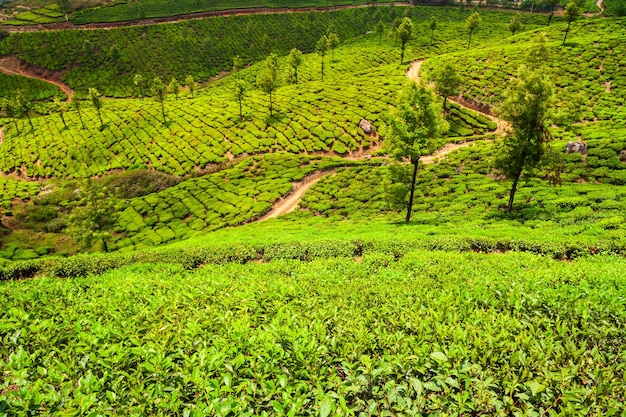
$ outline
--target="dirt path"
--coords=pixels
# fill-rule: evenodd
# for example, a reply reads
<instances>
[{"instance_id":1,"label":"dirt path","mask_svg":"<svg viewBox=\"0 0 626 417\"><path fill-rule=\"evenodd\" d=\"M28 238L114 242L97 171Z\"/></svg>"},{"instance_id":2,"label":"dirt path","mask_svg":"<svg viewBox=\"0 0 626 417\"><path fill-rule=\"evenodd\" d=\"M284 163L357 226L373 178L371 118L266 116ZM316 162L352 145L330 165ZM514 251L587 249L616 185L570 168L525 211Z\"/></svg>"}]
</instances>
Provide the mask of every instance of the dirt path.
<instances>
[{"instance_id":1,"label":"dirt path","mask_svg":"<svg viewBox=\"0 0 626 417\"><path fill-rule=\"evenodd\" d=\"M210 17L251 15L256 14L271 14L302 13L314 11L322 12L371 7L369 4L361 4L357 5L348 5L289 8L279 8L259 7L210 11L184 14L173 16L154 18L132 21L126 21L103 23L96 23L77 25L72 22L51 23L43 25L32 25L16 26L4 25L0 26L1 29L7 32L31 32L53 30L80 30L111 29L125 27L139 26L160 24L202 19ZM376 3L377 7L384 6L388 6L392 3ZM394 3L395 6L408 6L408 3Z\"/></svg>"},{"instance_id":2,"label":"dirt path","mask_svg":"<svg viewBox=\"0 0 626 417\"><path fill-rule=\"evenodd\" d=\"M14 56L8 56L0 58L0 72L9 75L19 75L24 77L31 78L46 82L54 85L60 88L67 97L67 102L71 99L73 92L70 87L58 80L59 77L53 77L49 76L50 72L45 70L34 71L28 68L29 67L23 68L20 60Z\"/></svg>"},{"instance_id":3,"label":"dirt path","mask_svg":"<svg viewBox=\"0 0 626 417\"><path fill-rule=\"evenodd\" d=\"M286 196L274 203L272 209L258 220L260 222L286 214L295 210L306 192L314 185L323 178L336 173L337 169L326 171L318 171L306 177L301 181L295 184L290 192Z\"/></svg>"},{"instance_id":4,"label":"dirt path","mask_svg":"<svg viewBox=\"0 0 626 417\"><path fill-rule=\"evenodd\" d=\"M599 13L604 13L605 9L605 6L603 0L597 0L596 5L600 8L601 12Z\"/></svg>"},{"instance_id":5,"label":"dirt path","mask_svg":"<svg viewBox=\"0 0 626 417\"><path fill-rule=\"evenodd\" d=\"M143 20L102 23L94 23L81 25L77 25L72 22L68 22L52 23L40 25L30 25L18 26L4 25L0 26L1 29L7 32L31 32L51 30L80 30L111 29L125 27L160 24L202 19L207 17L234 16L258 14L301 13L314 11L323 12L347 9L364 8L373 7L368 4L360 4L358 5L320 6L293 8L279 8L259 7L210 11L191 13L165 17L143 19ZM482 6L480 10L492 10L513 13L529 13L528 11L506 8L495 6ZM409 3L376 3L375 7L385 7L392 4L397 7L400 6L409 6ZM547 14L547 12L536 12L535 10L534 14ZM422 4L419 6L429 6L429 4ZM432 6L438 6L434 3Z\"/></svg>"},{"instance_id":6,"label":"dirt path","mask_svg":"<svg viewBox=\"0 0 626 417\"><path fill-rule=\"evenodd\" d=\"M0 144L1 146L4 142L5 135L4 131L4 127L0 126Z\"/></svg>"},{"instance_id":7,"label":"dirt path","mask_svg":"<svg viewBox=\"0 0 626 417\"><path fill-rule=\"evenodd\" d=\"M314 185L324 178L333 175L337 172L338 168L330 170L319 171L304 178L301 182L295 183L291 191L284 197L275 202L272 208L268 213L257 220L260 222L273 218L284 215L296 210L305 193ZM442 148L438 150L431 155L425 156L419 160L424 164L434 164L437 160L454 151L471 145L475 142L465 142L463 143L447 144ZM354 160L369 158L369 153L364 153L358 157L354 156L345 159Z\"/></svg>"},{"instance_id":8,"label":"dirt path","mask_svg":"<svg viewBox=\"0 0 626 417\"><path fill-rule=\"evenodd\" d=\"M457 97L449 97L448 100L468 109L475 111L489 118L498 125L494 133L500 135L504 135L510 125L507 122L496 117L491 112L489 106L482 105L478 103L472 103L465 101L461 95ZM411 63L405 74L410 79L419 84L420 78L419 73L424 60L416 60Z\"/></svg>"}]
</instances>

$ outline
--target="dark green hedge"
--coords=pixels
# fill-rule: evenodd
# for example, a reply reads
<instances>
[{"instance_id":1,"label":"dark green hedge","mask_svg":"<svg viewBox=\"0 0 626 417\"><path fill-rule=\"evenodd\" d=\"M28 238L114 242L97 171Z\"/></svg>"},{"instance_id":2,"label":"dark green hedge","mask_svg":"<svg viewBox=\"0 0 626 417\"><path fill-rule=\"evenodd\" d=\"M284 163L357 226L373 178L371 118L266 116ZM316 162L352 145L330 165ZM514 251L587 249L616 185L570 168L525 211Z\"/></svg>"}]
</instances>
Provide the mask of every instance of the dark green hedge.
<instances>
[{"instance_id":1,"label":"dark green hedge","mask_svg":"<svg viewBox=\"0 0 626 417\"><path fill-rule=\"evenodd\" d=\"M566 260L598 254L626 255L626 243L603 241L593 243L572 241L568 242L528 241L517 239L435 237L429 238L402 240L378 240L374 241L354 240L329 240L313 242L298 242L278 243L256 246L238 244L199 248L184 248L169 250L158 250L125 254L116 253L106 254L87 254L64 258L49 258L29 261L8 263L0 268L0 280L14 280L34 277L40 275L63 277L75 277L102 273L108 270L128 265L145 263L149 264L163 263L180 265L187 269L194 269L206 264L245 263L253 261L269 261L281 259L295 259L305 261L322 258L349 257L357 257L366 254L383 254L398 259L410 252L417 250L494 253L511 251L531 253L561 260Z\"/></svg>"}]
</instances>

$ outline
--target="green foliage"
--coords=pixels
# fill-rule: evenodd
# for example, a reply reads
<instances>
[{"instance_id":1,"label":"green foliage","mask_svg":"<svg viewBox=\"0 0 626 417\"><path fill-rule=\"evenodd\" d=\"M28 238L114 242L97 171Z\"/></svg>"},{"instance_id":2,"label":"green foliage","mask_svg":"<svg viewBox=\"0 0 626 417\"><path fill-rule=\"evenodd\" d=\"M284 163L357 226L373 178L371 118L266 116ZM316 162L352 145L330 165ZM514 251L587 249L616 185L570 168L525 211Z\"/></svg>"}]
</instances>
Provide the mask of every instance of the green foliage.
<instances>
[{"instance_id":1,"label":"green foliage","mask_svg":"<svg viewBox=\"0 0 626 417\"><path fill-rule=\"evenodd\" d=\"M437 21L435 17L436 16L431 16L431 18L429 22L429 28L431 31L431 40L430 42L432 45L434 37L434 33L437 27Z\"/></svg>"},{"instance_id":2,"label":"green foliage","mask_svg":"<svg viewBox=\"0 0 626 417\"><path fill-rule=\"evenodd\" d=\"M564 45L570 30L571 22L575 20L579 17L580 13L577 3L572 1L567 4L565 8L564 15L568 23L563 40L562 45Z\"/></svg>"},{"instance_id":3,"label":"green foliage","mask_svg":"<svg viewBox=\"0 0 626 417\"><path fill-rule=\"evenodd\" d=\"M324 76L324 58L329 47L329 43L327 35L322 35L322 36L318 41L315 48L316 53L321 57L321 78L323 82Z\"/></svg>"},{"instance_id":4,"label":"green foliage","mask_svg":"<svg viewBox=\"0 0 626 417\"><path fill-rule=\"evenodd\" d=\"M256 219L269 211L273 203L291 190L293 183L316 171L347 164L341 159L326 159L306 157L284 154L272 154L267 156L249 158L230 168L198 178L188 179L173 187L166 188L159 192L130 200L126 209L121 212L117 231L125 234L124 239L117 242L115 246L128 250L141 247L154 246L189 237L228 226L234 226Z\"/></svg>"},{"instance_id":5,"label":"green foliage","mask_svg":"<svg viewBox=\"0 0 626 417\"><path fill-rule=\"evenodd\" d=\"M178 81L175 77L174 77L173 76L167 88L167 90L170 94L174 94L174 95L177 100L180 93L180 91L181 87Z\"/></svg>"},{"instance_id":6,"label":"green foliage","mask_svg":"<svg viewBox=\"0 0 626 417\"><path fill-rule=\"evenodd\" d=\"M545 152L551 138L548 128L548 123L550 119L551 101L553 92L551 84L541 69L532 71L523 65L518 71L518 78L511 81L505 100L499 110L500 116L510 123L512 131L505 136L501 148L500 154L496 160L496 166L512 183L507 213L512 210L515 193L520 176L524 170L532 169L538 164Z\"/></svg>"},{"instance_id":7,"label":"green foliage","mask_svg":"<svg viewBox=\"0 0 626 417\"><path fill-rule=\"evenodd\" d=\"M513 17L509 23L508 27L512 35L516 35L515 34L523 29L523 24L520 16L518 12Z\"/></svg>"},{"instance_id":8,"label":"green foliage","mask_svg":"<svg viewBox=\"0 0 626 417\"><path fill-rule=\"evenodd\" d=\"M84 98L89 87L97 88L106 97L127 97L137 94L132 81L135 74L140 73L148 80L160 75L165 81L175 77L179 80L190 74L198 81L204 81L232 68L234 54L239 55L243 63L251 63L265 58L271 51L280 56L287 55L291 49L296 48L307 53L314 52L317 40L332 25L338 36L344 41L362 35L366 30L370 12L362 9L319 13L290 13L219 17L168 24L89 31L44 31L24 33L12 33L0 43L0 55L14 54L23 62L52 71L69 69L62 79L75 91ZM108 52L114 44L120 49L120 57L115 63ZM47 53L40 45L59 45L54 54ZM381 16L387 20L387 8L382 8ZM204 48L205 40L209 40L209 50Z\"/></svg>"},{"instance_id":9,"label":"green foliage","mask_svg":"<svg viewBox=\"0 0 626 417\"><path fill-rule=\"evenodd\" d=\"M1 402L9 414L26 414L26 409L74 411L83 414L106 414L111 408L124 415L171 414L188 415L254 415L260 408L277 415L294 409L294 415L315 416L336 413L367 413L371 407L382 415L452 413L477 407L489 414L533 415L551 407L557 413L606 415L622 406L624 383L621 372L624 307L618 288L624 286L624 259L607 256L565 263L527 254L481 255L404 250L402 258L394 258L394 245L386 252L366 253L358 264L351 258L325 259L304 263L294 260L278 260L265 264L209 265L193 273L172 264L140 265L98 276L65 280L46 279L7 283L0 286L4 308L0 312L4 335L0 355L5 358ZM105 267L104 257L90 257L73 264L79 268L91 260ZM229 395L256 386L251 395ZM28 273L29 263L22 263L21 273ZM163 262L175 258L163 251ZM32 331L24 332L25 319Z\"/></svg>"},{"instance_id":10,"label":"green foliage","mask_svg":"<svg viewBox=\"0 0 626 417\"><path fill-rule=\"evenodd\" d=\"M339 46L340 42L340 40L337 34L333 32L329 32L327 36L328 48L332 53L332 58L331 58L334 62L334 52L335 48Z\"/></svg>"},{"instance_id":11,"label":"green foliage","mask_svg":"<svg viewBox=\"0 0 626 417\"><path fill-rule=\"evenodd\" d=\"M97 89L93 88L89 88L88 93L88 99L90 100L93 107L97 112L100 122L100 127L101 129L105 126L102 118L101 111L103 104L100 93Z\"/></svg>"},{"instance_id":12,"label":"green foliage","mask_svg":"<svg viewBox=\"0 0 626 417\"><path fill-rule=\"evenodd\" d=\"M457 71L456 67L452 63L447 63L440 69L439 69L435 75L435 88L438 94L444 98L443 110L446 111L446 101L449 96L455 96L459 94L459 90L463 82Z\"/></svg>"},{"instance_id":13,"label":"green foliage","mask_svg":"<svg viewBox=\"0 0 626 417\"><path fill-rule=\"evenodd\" d=\"M391 176L392 183L401 180L400 185L389 187L388 192L391 196L388 200L393 204L401 203L407 208L406 223L410 222L415 187L417 170L420 157L432 152L435 140L449 129L441 114L441 106L432 91L426 87L412 83L408 89L403 92L399 106L390 121L390 133L385 143L386 150L397 161L408 162L412 165L413 171L412 177L406 173ZM392 172L392 174L402 171L402 167L396 167ZM405 187L407 192L403 191Z\"/></svg>"},{"instance_id":14,"label":"green foliage","mask_svg":"<svg viewBox=\"0 0 626 417\"><path fill-rule=\"evenodd\" d=\"M250 88L249 84L242 80L237 80L234 84L233 96L239 105L239 117L243 120L243 101L246 95Z\"/></svg>"},{"instance_id":15,"label":"green foliage","mask_svg":"<svg viewBox=\"0 0 626 417\"><path fill-rule=\"evenodd\" d=\"M413 24L411 20L407 17L405 17L400 24L397 29L397 36L400 41L401 46L401 50L400 63L402 64L404 59L404 55L407 42L411 40L413 36Z\"/></svg>"},{"instance_id":16,"label":"green foliage","mask_svg":"<svg viewBox=\"0 0 626 417\"><path fill-rule=\"evenodd\" d=\"M20 90L24 91L28 99L34 101L41 101L56 97L65 98L65 96L58 87L49 83L39 80L24 77L17 75L8 75L0 72L0 100L4 98L9 99L13 97L19 89Z\"/></svg>"},{"instance_id":17,"label":"green foliage","mask_svg":"<svg viewBox=\"0 0 626 417\"><path fill-rule=\"evenodd\" d=\"M288 83L298 84L298 68L302 65L303 61L302 52L296 48L293 48L290 52L287 58L287 63L288 69L285 78Z\"/></svg>"},{"instance_id":18,"label":"green foliage","mask_svg":"<svg viewBox=\"0 0 626 417\"><path fill-rule=\"evenodd\" d=\"M478 30L482 23L482 19L480 14L475 10L467 19L465 23L465 28L468 33L469 38L468 39L468 45L467 49L469 50L470 48L472 35Z\"/></svg>"},{"instance_id":19,"label":"green foliage","mask_svg":"<svg viewBox=\"0 0 626 417\"><path fill-rule=\"evenodd\" d=\"M163 82L160 77L155 77L152 81L150 88L152 95L156 101L160 104L163 121L163 124L167 124L165 112L164 102L166 98L167 94L167 87Z\"/></svg>"},{"instance_id":20,"label":"green foliage","mask_svg":"<svg viewBox=\"0 0 626 417\"><path fill-rule=\"evenodd\" d=\"M103 252L108 252L108 242L112 239L111 231L117 221L119 211L116 199L110 195L107 189L92 181L87 181L79 190L82 199L68 218L68 233L76 238L81 244L84 250L91 250L96 243L101 243Z\"/></svg>"},{"instance_id":21,"label":"green foliage","mask_svg":"<svg viewBox=\"0 0 626 417\"><path fill-rule=\"evenodd\" d=\"M280 87L281 83L279 66L277 57L275 54L271 54L266 58L264 67L257 76L256 85L264 92L269 95L269 105L270 115L273 116L273 93ZM239 100L239 101L241 105L241 100Z\"/></svg>"},{"instance_id":22,"label":"green foliage","mask_svg":"<svg viewBox=\"0 0 626 417\"><path fill-rule=\"evenodd\" d=\"M7 210L11 208L13 202L16 198L24 201L28 200L35 196L40 191L40 184L33 182L28 182L0 177L0 207Z\"/></svg>"},{"instance_id":23,"label":"green foliage","mask_svg":"<svg viewBox=\"0 0 626 417\"><path fill-rule=\"evenodd\" d=\"M214 0L210 2L202 2L195 0L178 0L174 2L166 0L149 0L138 3L133 2L123 3L114 2L106 6L89 9L77 13L73 20L77 24L84 24L102 22L113 22L173 16L191 13L206 12L211 12L223 10L258 8L276 8L323 7L345 5L362 5L361 1L349 0L291 0L287 2L283 0L239 0L235 2L224 0ZM375 0L371 3L385 3L387 2Z\"/></svg>"}]
</instances>

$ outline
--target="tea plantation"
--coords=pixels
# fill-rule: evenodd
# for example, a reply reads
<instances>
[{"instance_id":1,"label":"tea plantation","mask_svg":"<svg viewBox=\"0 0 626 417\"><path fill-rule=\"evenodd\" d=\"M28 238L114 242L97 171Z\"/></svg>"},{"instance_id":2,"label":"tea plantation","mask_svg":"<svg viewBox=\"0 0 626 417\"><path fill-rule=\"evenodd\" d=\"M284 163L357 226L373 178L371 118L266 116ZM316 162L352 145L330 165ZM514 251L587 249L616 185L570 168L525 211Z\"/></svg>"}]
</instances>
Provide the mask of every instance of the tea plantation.
<instances>
[{"instance_id":1,"label":"tea plantation","mask_svg":"<svg viewBox=\"0 0 626 417\"><path fill-rule=\"evenodd\" d=\"M174 23L95 29L14 31L0 41L0 58L7 57L33 78L0 74L0 345L0 416L626 416L626 128L623 18L592 14L575 20L563 45L567 22L558 14L547 27L548 15L452 6L378 6L318 12L274 13L187 19ZM511 120L505 120L508 90L522 65L538 66L554 88L546 134L550 146L543 159L522 174L511 213L506 211L512 184L498 168ZM411 222L390 193L404 166L393 163L402 93L417 79L425 86L441 85L441 69L451 62L461 76L460 89L450 94L445 111L434 105L449 128L418 150ZM124 21L257 6L283 7L282 2L145 1L82 9L70 15L75 24ZM38 15L59 20L55 5L18 17L35 23ZM277 53L277 88L265 91L273 64L269 52ZM466 21L475 11L482 19L470 42ZM289 53L294 47L302 51L296 82ZM407 21L413 24L401 64L402 30ZM46 79L64 82L74 91L71 100ZM528 56L542 45L546 48L541 63ZM303 0L288 6L334 6ZM519 18L523 26L512 35L509 22ZM579 7L590 12L598 6L588 1ZM585 149L567 153L573 142ZM335 33L340 44L327 42Z\"/></svg>"}]
</instances>

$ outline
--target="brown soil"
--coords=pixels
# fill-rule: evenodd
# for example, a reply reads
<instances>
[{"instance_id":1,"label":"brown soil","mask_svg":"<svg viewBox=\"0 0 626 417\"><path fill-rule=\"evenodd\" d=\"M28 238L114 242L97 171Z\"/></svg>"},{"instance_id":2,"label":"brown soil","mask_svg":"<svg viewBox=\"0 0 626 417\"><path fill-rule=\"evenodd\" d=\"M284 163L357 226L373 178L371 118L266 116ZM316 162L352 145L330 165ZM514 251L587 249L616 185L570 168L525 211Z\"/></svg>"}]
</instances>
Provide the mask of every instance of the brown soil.
<instances>
[{"instance_id":1,"label":"brown soil","mask_svg":"<svg viewBox=\"0 0 626 417\"><path fill-rule=\"evenodd\" d=\"M261 217L258 221L263 221L289 213L295 210L303 196L309 189L323 178L333 174L338 170L336 169L326 171L318 171L306 177L301 181L295 184L290 192L286 196L274 203L272 209L265 215Z\"/></svg>"},{"instance_id":2,"label":"brown soil","mask_svg":"<svg viewBox=\"0 0 626 417\"><path fill-rule=\"evenodd\" d=\"M28 65L22 65L22 62L16 56L6 56L1 58L0 59L0 72L10 75L18 75L29 78L37 79L54 85L60 88L67 95L67 102L71 99L73 92L70 87L60 81L61 77L67 72L63 71L52 71Z\"/></svg>"},{"instance_id":3,"label":"brown soil","mask_svg":"<svg viewBox=\"0 0 626 417\"><path fill-rule=\"evenodd\" d=\"M51 23L43 25L33 25L15 26L5 25L1 28L7 32L29 32L51 30L66 30L75 29L80 30L111 29L123 27L139 26L159 24L201 19L209 17L228 16L236 16L258 14L272 14L299 13L315 11L323 12L347 9L371 7L370 5L364 4L362 5L348 5L321 7L281 8L272 8L264 7L233 9L183 14L175 16L156 18L152 18L140 20L104 23L94 23L81 25L77 25L71 22ZM395 6L408 6L408 3L394 3ZM376 6L386 6L392 3L380 3Z\"/></svg>"},{"instance_id":4,"label":"brown soil","mask_svg":"<svg viewBox=\"0 0 626 417\"><path fill-rule=\"evenodd\" d=\"M4 142L5 135L4 130L4 128L0 126L0 144L1 146Z\"/></svg>"},{"instance_id":5,"label":"brown soil","mask_svg":"<svg viewBox=\"0 0 626 417\"><path fill-rule=\"evenodd\" d=\"M459 105L477 112L480 113L489 118L497 124L496 134L500 135L504 135L509 128L509 123L494 116L491 111L491 106L477 102L470 102L466 100L460 95L457 97L448 97L448 100L454 102ZM417 60L412 62L406 72L406 76L410 79L418 83L419 83L420 79L419 73L424 60Z\"/></svg>"}]
</instances>

